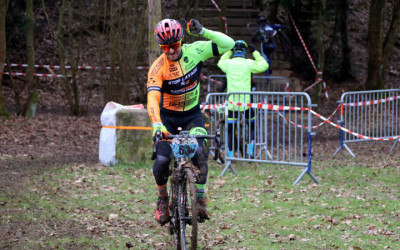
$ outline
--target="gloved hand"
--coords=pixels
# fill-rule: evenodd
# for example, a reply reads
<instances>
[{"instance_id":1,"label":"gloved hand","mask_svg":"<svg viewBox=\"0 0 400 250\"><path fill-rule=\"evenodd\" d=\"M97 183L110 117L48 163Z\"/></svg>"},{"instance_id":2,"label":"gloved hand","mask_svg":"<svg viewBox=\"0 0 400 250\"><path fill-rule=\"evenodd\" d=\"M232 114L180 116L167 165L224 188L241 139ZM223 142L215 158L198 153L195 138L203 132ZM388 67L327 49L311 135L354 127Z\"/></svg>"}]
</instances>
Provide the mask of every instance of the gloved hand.
<instances>
[{"instance_id":1,"label":"gloved hand","mask_svg":"<svg viewBox=\"0 0 400 250\"><path fill-rule=\"evenodd\" d=\"M187 32L191 35L203 35L203 34L205 30L203 26L195 19L191 19L187 24Z\"/></svg>"},{"instance_id":2,"label":"gloved hand","mask_svg":"<svg viewBox=\"0 0 400 250\"><path fill-rule=\"evenodd\" d=\"M158 129L159 130L160 130L163 135L164 138L164 134L165 134L169 133L166 127L161 123L154 123L153 125L152 123L153 129L153 137L154 137Z\"/></svg>"},{"instance_id":3,"label":"gloved hand","mask_svg":"<svg viewBox=\"0 0 400 250\"><path fill-rule=\"evenodd\" d=\"M255 50L254 46L250 44L248 44L248 49L250 53L253 53Z\"/></svg>"}]
</instances>

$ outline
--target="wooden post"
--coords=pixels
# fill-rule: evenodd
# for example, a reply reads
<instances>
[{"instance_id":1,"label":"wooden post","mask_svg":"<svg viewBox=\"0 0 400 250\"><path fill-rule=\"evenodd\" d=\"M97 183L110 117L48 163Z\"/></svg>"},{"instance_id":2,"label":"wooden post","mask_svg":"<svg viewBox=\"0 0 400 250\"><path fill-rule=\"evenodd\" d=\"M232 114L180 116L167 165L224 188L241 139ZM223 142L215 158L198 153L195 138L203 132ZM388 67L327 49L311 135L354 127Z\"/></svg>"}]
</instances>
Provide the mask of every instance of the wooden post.
<instances>
[{"instance_id":1,"label":"wooden post","mask_svg":"<svg viewBox=\"0 0 400 250\"><path fill-rule=\"evenodd\" d=\"M148 0L148 18L149 22L148 24L149 30L148 34L149 34L149 65L150 67L152 63L160 54L160 49L154 37L154 31L156 24L162 20L161 5L161 0Z\"/></svg>"},{"instance_id":2,"label":"wooden post","mask_svg":"<svg viewBox=\"0 0 400 250\"><path fill-rule=\"evenodd\" d=\"M5 24L7 8L8 8L8 0L0 0L0 116L9 117L10 117L10 115L7 111L3 100L2 87L2 78L3 74L4 66L6 51L6 32L5 28L6 24Z\"/></svg>"}]
</instances>

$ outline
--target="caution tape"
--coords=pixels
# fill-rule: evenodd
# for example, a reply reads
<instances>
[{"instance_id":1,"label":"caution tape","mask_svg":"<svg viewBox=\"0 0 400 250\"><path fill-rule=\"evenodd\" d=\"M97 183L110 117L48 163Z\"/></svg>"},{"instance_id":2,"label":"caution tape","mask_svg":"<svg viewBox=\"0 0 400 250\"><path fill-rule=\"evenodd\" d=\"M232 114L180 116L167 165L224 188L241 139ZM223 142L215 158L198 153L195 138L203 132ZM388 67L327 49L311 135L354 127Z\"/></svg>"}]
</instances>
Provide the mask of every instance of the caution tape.
<instances>
[{"instance_id":1,"label":"caution tape","mask_svg":"<svg viewBox=\"0 0 400 250\"><path fill-rule=\"evenodd\" d=\"M120 67L118 66L112 67L106 66L102 67L94 66L88 66L82 65L84 66L79 66L76 68L81 69L112 69L112 68L116 69L120 69ZM37 64L33 66L36 68L44 68L59 69L62 67L58 65L49 65L41 64ZM15 67L27 67L30 65L26 64L10 64L4 63L4 66ZM137 66L136 69L149 69L149 67L143 66ZM66 69L70 69L73 67L71 66L67 65L63 67Z\"/></svg>"},{"instance_id":2,"label":"caution tape","mask_svg":"<svg viewBox=\"0 0 400 250\"><path fill-rule=\"evenodd\" d=\"M204 79L208 80L215 83L222 84L223 86L224 83L220 81L213 79L202 74L200 74L200 77Z\"/></svg>"},{"instance_id":3,"label":"caution tape","mask_svg":"<svg viewBox=\"0 0 400 250\"><path fill-rule=\"evenodd\" d=\"M221 15L220 14L219 18L224 21L225 25L225 33L228 34L228 31L227 18ZM211 0L211 1L220 13L221 13L221 10L217 4L214 0Z\"/></svg>"},{"instance_id":4,"label":"caution tape","mask_svg":"<svg viewBox=\"0 0 400 250\"><path fill-rule=\"evenodd\" d=\"M52 77L57 78L72 77L72 75L69 75L65 76L61 74L46 74L34 73L33 76L42 77ZM50 65L38 64L33 66L36 68L43 68L60 69L61 67L62 66L54 65ZM78 69L110 69L113 67L107 67L87 66L78 66ZM4 75L21 76L26 76L26 73L14 72L3 72ZM30 65L26 64L10 64L4 63L4 66L13 67L27 67ZM141 66L139 66L135 68L138 69L149 69L149 67ZM66 69L71 69L72 67L67 65L63 67ZM116 66L115 69L120 69L120 67Z\"/></svg>"},{"instance_id":5,"label":"caution tape","mask_svg":"<svg viewBox=\"0 0 400 250\"><path fill-rule=\"evenodd\" d=\"M275 111L276 113L286 120L286 121L299 128L306 128L308 127L300 124L297 124L290 120L282 114L277 111ZM341 104L339 104L333 112L327 119L328 120L330 120L336 113L341 106ZM320 127L326 123L328 122L326 121L322 121L322 122L316 125L312 126L311 125L311 129L315 129Z\"/></svg>"},{"instance_id":6,"label":"caution tape","mask_svg":"<svg viewBox=\"0 0 400 250\"><path fill-rule=\"evenodd\" d=\"M230 104L236 106L247 107L259 109L274 110L279 110L277 111L284 110L289 110L293 111L295 110L299 111L303 110L308 110L308 108L299 107L285 106L275 105L263 103L247 103L231 102L227 102Z\"/></svg>"},{"instance_id":7,"label":"caution tape","mask_svg":"<svg viewBox=\"0 0 400 250\"><path fill-rule=\"evenodd\" d=\"M399 99L400 99L400 96L393 96L388 98L377 100L365 101L350 103L343 103L344 106L355 106L353 107L359 106L363 106L379 104L388 102L393 101Z\"/></svg>"},{"instance_id":8,"label":"caution tape","mask_svg":"<svg viewBox=\"0 0 400 250\"><path fill-rule=\"evenodd\" d=\"M106 125L102 126L103 128L118 129L136 130L151 130L154 128L150 127L146 127L134 126L104 126Z\"/></svg>"},{"instance_id":9,"label":"caution tape","mask_svg":"<svg viewBox=\"0 0 400 250\"><path fill-rule=\"evenodd\" d=\"M322 81L325 94L327 101L329 101L329 98L327 90L325 81L322 78L322 76L323 72L317 70L317 68L306 45L296 24L295 23L293 18L291 14L289 12L289 16L292 23L301 42L311 63L316 73L316 81L310 86L305 89L304 92L310 89Z\"/></svg>"},{"instance_id":10,"label":"caution tape","mask_svg":"<svg viewBox=\"0 0 400 250\"><path fill-rule=\"evenodd\" d=\"M339 107L343 107L342 103L337 107L333 113L327 118L319 114L313 110L309 106L308 108L287 106L275 105L263 103L247 103L231 102L227 102L232 105L246 107L269 110L280 111L286 110L291 111L297 110L298 111L308 111L312 114L323 120L323 122L311 128L315 128L325 123L329 123L331 125L348 133L358 137L361 139L366 139L371 140L382 141L395 140L400 139L400 136L396 136L383 138L373 137L362 135L352 131L334 123L329 119L335 114ZM102 126L103 128L116 129L121 129L142 130L151 130L154 128L149 127L125 126ZM212 105L201 105L201 109L216 109L219 107L224 106L224 104L214 104ZM306 126L302 126L298 124L291 123L298 127L307 128ZM209 127L209 124L206 124L206 127ZM388 98L393 100L394 98Z\"/></svg>"},{"instance_id":11,"label":"caution tape","mask_svg":"<svg viewBox=\"0 0 400 250\"><path fill-rule=\"evenodd\" d=\"M200 109L203 110L215 110L219 108L224 106L224 104L208 104L204 105L200 105Z\"/></svg>"},{"instance_id":12,"label":"caution tape","mask_svg":"<svg viewBox=\"0 0 400 250\"><path fill-rule=\"evenodd\" d=\"M135 126L109 126L103 125L102 128L114 129L131 130L153 130L153 127L149 127ZM206 127L209 127L209 124L205 124Z\"/></svg>"},{"instance_id":13,"label":"caution tape","mask_svg":"<svg viewBox=\"0 0 400 250\"><path fill-rule=\"evenodd\" d=\"M389 137L385 138L371 137L359 134L352 131L343 127L332 122L326 118L317 113L311 109L309 109L311 113L335 127L355 136L356 136L361 139L365 139L372 140L380 141L395 140L400 139L400 136Z\"/></svg>"},{"instance_id":14,"label":"caution tape","mask_svg":"<svg viewBox=\"0 0 400 250\"><path fill-rule=\"evenodd\" d=\"M69 75L65 76L61 74L44 74L34 73L33 76L42 77L52 77L59 78L72 77L72 75ZM4 75L21 76L26 76L26 73L9 72L3 72Z\"/></svg>"},{"instance_id":15,"label":"caution tape","mask_svg":"<svg viewBox=\"0 0 400 250\"><path fill-rule=\"evenodd\" d=\"M336 113L339 108L344 106L341 104L337 107L333 113L327 118L319 114L310 108L286 106L275 105L263 103L246 103L232 102L228 102L229 104L237 106L247 107L261 109L272 110L276 111L289 110L294 111L292 110L308 111L312 114L323 120L323 122L311 128L316 128L320 126L325 123L328 123L333 126L346 132L363 139L382 141L389 140L395 140L400 139L400 136L389 137L383 138L373 137L362 135L345 128L330 121L331 117ZM306 128L308 127L290 122L294 125L298 127ZM209 108L211 109L222 105L220 104L216 105L211 105Z\"/></svg>"}]
</instances>

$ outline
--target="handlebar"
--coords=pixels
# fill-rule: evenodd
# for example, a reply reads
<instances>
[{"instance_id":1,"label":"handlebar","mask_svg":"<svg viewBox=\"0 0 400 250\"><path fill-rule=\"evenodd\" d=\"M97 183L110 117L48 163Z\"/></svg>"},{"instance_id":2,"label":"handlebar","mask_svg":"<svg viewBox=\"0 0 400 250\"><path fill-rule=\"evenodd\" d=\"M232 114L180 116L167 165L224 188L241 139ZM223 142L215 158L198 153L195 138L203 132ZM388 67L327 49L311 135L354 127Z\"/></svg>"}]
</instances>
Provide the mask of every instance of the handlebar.
<instances>
[{"instance_id":1,"label":"handlebar","mask_svg":"<svg viewBox=\"0 0 400 250\"><path fill-rule=\"evenodd\" d=\"M215 135L190 135L189 136L188 131L184 131L180 132L187 132L187 134L184 133L175 135L169 134L167 135L167 139L180 138L187 136L192 138L201 139L214 139L216 143L214 158L212 159L216 160L220 150L221 144L220 136L221 134L218 128ZM157 130L154 136L153 137L153 143L154 141L153 148L153 153L151 157L151 161L156 159L157 151L156 147L160 139L163 139L163 135L160 130Z\"/></svg>"}]
</instances>

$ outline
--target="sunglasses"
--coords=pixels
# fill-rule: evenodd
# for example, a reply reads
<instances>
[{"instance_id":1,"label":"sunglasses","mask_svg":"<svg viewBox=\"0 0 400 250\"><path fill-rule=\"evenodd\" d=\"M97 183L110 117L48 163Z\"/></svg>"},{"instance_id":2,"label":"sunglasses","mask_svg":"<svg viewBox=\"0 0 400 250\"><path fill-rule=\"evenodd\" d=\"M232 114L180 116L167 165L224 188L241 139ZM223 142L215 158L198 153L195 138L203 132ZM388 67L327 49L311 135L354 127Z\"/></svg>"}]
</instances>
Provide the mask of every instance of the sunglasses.
<instances>
[{"instance_id":1,"label":"sunglasses","mask_svg":"<svg viewBox=\"0 0 400 250\"><path fill-rule=\"evenodd\" d=\"M181 47L181 41L183 40L181 40L177 42L172 44L164 45L160 45L160 48L165 52L169 52L170 48L172 48L174 50L180 49L178 48Z\"/></svg>"}]
</instances>

